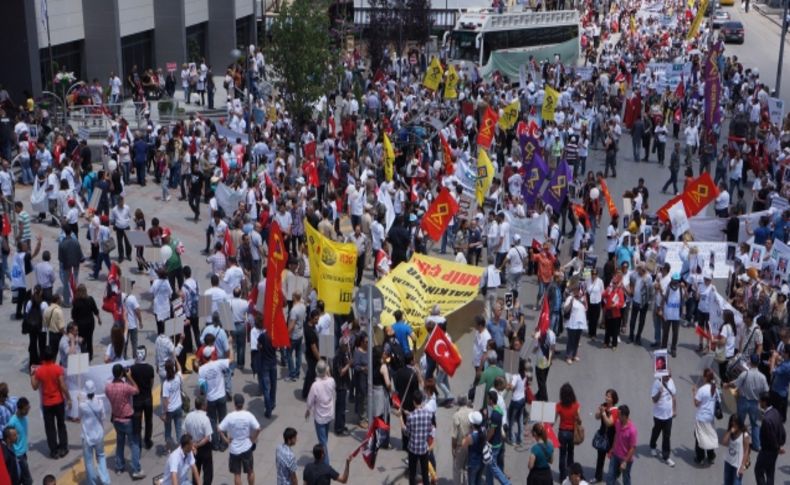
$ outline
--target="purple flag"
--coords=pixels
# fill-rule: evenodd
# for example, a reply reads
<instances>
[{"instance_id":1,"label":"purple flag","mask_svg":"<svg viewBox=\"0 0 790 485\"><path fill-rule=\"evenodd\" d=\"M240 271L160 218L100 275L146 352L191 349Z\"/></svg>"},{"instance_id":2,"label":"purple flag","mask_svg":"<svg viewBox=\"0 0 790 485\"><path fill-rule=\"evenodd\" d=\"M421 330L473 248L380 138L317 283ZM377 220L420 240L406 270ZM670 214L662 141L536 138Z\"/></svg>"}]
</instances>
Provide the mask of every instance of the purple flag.
<instances>
[{"instance_id":1,"label":"purple flag","mask_svg":"<svg viewBox=\"0 0 790 485\"><path fill-rule=\"evenodd\" d=\"M721 44L720 42L710 48L706 55L703 67L704 95L704 111L703 124L709 131L713 126L721 123L721 112L720 108L721 96L721 78L718 65L718 58L721 52Z\"/></svg>"},{"instance_id":2,"label":"purple flag","mask_svg":"<svg viewBox=\"0 0 790 485\"><path fill-rule=\"evenodd\" d=\"M567 195L568 187L572 180L572 172L566 160L563 159L557 167L552 175L549 185L543 193L542 196L543 201L554 209L555 213L559 213L563 202Z\"/></svg>"},{"instance_id":3,"label":"purple flag","mask_svg":"<svg viewBox=\"0 0 790 485\"><path fill-rule=\"evenodd\" d=\"M533 156L536 155L542 156L542 148L539 140L532 136L522 133L519 137L519 143L522 156L522 162L525 164L530 164L533 160Z\"/></svg>"},{"instance_id":4,"label":"purple flag","mask_svg":"<svg viewBox=\"0 0 790 485\"><path fill-rule=\"evenodd\" d=\"M522 187L522 195L528 208L534 206L540 189L549 172L547 165L539 153L534 153L530 162L526 167L524 175L524 181Z\"/></svg>"}]
</instances>

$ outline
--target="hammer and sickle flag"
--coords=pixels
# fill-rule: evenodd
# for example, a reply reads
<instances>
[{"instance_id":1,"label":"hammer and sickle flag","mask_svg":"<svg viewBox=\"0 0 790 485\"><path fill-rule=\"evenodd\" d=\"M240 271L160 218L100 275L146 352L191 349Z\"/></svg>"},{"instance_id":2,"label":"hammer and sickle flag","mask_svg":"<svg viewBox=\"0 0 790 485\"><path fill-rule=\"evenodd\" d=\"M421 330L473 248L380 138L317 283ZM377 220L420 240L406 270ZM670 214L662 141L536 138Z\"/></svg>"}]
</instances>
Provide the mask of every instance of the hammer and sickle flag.
<instances>
[{"instance_id":1,"label":"hammer and sickle flag","mask_svg":"<svg viewBox=\"0 0 790 485\"><path fill-rule=\"evenodd\" d=\"M482 119L481 124L477 138L477 143L481 148L489 149L495 134L495 126L497 123L498 115L489 105Z\"/></svg>"},{"instance_id":2,"label":"hammer and sickle flag","mask_svg":"<svg viewBox=\"0 0 790 485\"><path fill-rule=\"evenodd\" d=\"M428 67L424 76L423 85L427 88L433 91L437 91L439 85L443 77L444 71L438 58L433 57L431 63Z\"/></svg>"},{"instance_id":3,"label":"hammer and sickle flag","mask_svg":"<svg viewBox=\"0 0 790 485\"><path fill-rule=\"evenodd\" d=\"M475 187L476 187L476 198L478 205L482 206L486 195L491 186L494 176L494 167L486 151L481 148L480 147L477 162L477 175Z\"/></svg>"},{"instance_id":4,"label":"hammer and sickle flag","mask_svg":"<svg viewBox=\"0 0 790 485\"><path fill-rule=\"evenodd\" d=\"M554 121L555 117L554 113L559 99L559 92L557 91L547 84L544 89L544 98L541 112L541 116L544 121Z\"/></svg>"},{"instance_id":5,"label":"hammer and sickle flag","mask_svg":"<svg viewBox=\"0 0 790 485\"><path fill-rule=\"evenodd\" d=\"M703 172L703 174L690 182L682 195L682 199L684 203L688 217L692 217L702 211L707 205L718 197L719 191L716 185L708 172Z\"/></svg>"},{"instance_id":6,"label":"hammer and sickle flag","mask_svg":"<svg viewBox=\"0 0 790 485\"><path fill-rule=\"evenodd\" d=\"M285 320L285 315L283 310L284 298L282 290L282 272L286 267L288 255L279 225L275 221L271 224L268 242L269 252L267 266L267 282L265 294L263 314L264 326L271 338L273 346L277 348L290 346L290 339Z\"/></svg>"},{"instance_id":7,"label":"hammer and sickle flag","mask_svg":"<svg viewBox=\"0 0 790 485\"><path fill-rule=\"evenodd\" d=\"M499 127L504 130L509 130L515 125L518 120L520 111L520 101L517 98L503 109L503 115L499 118L498 123Z\"/></svg>"},{"instance_id":8,"label":"hammer and sickle flag","mask_svg":"<svg viewBox=\"0 0 790 485\"><path fill-rule=\"evenodd\" d=\"M446 72L446 76L444 88L444 99L456 99L458 96L457 89L459 78L457 73L453 65L449 65L449 66Z\"/></svg>"},{"instance_id":9,"label":"hammer and sickle flag","mask_svg":"<svg viewBox=\"0 0 790 485\"><path fill-rule=\"evenodd\" d=\"M385 179L387 181L392 181L394 174L394 167L395 155L393 147L391 142L387 134L383 132L383 164Z\"/></svg>"},{"instance_id":10,"label":"hammer and sickle flag","mask_svg":"<svg viewBox=\"0 0 790 485\"><path fill-rule=\"evenodd\" d=\"M434 241L439 241L441 238L453 216L457 213L459 206L447 187L443 187L439 194L422 218L421 227L430 238Z\"/></svg>"}]
</instances>

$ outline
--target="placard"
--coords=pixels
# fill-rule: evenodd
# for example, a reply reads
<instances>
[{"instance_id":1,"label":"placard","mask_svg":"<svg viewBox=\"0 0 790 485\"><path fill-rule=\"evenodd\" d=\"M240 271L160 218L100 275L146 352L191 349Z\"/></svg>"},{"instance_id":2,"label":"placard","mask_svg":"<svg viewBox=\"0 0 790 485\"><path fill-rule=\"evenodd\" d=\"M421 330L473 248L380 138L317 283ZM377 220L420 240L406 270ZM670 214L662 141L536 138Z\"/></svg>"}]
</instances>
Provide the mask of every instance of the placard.
<instances>
[{"instance_id":1,"label":"placard","mask_svg":"<svg viewBox=\"0 0 790 485\"><path fill-rule=\"evenodd\" d=\"M132 247L144 247L150 245L151 243L150 239L145 231L134 230L126 232L126 234Z\"/></svg>"},{"instance_id":2,"label":"placard","mask_svg":"<svg viewBox=\"0 0 790 485\"><path fill-rule=\"evenodd\" d=\"M328 359L333 359L335 356L335 336L331 334L327 335L323 334L318 335L319 339L319 355Z\"/></svg>"},{"instance_id":3,"label":"placard","mask_svg":"<svg viewBox=\"0 0 790 485\"><path fill-rule=\"evenodd\" d=\"M514 304L514 296L512 292L506 292L504 295L505 307L507 310L511 310L513 308Z\"/></svg>"},{"instance_id":4,"label":"placard","mask_svg":"<svg viewBox=\"0 0 790 485\"><path fill-rule=\"evenodd\" d=\"M98 188L94 188L91 197L89 201L88 208L94 210L94 211L97 209L101 196L103 192L102 189Z\"/></svg>"},{"instance_id":5,"label":"placard","mask_svg":"<svg viewBox=\"0 0 790 485\"><path fill-rule=\"evenodd\" d=\"M132 280L128 277L122 276L120 280L120 285L122 294L123 293L129 294L132 292L134 284L134 280Z\"/></svg>"},{"instance_id":6,"label":"placard","mask_svg":"<svg viewBox=\"0 0 790 485\"><path fill-rule=\"evenodd\" d=\"M183 331L183 321L180 319L169 319L164 322L164 328L165 334L169 337L173 337L182 333Z\"/></svg>"},{"instance_id":7,"label":"placard","mask_svg":"<svg viewBox=\"0 0 790 485\"><path fill-rule=\"evenodd\" d=\"M198 303L198 318L210 318L212 315L212 297L209 295L200 295Z\"/></svg>"},{"instance_id":8,"label":"placard","mask_svg":"<svg viewBox=\"0 0 790 485\"><path fill-rule=\"evenodd\" d=\"M653 358L654 376L658 378L669 375L669 370L667 350L665 349L660 349L653 352Z\"/></svg>"},{"instance_id":9,"label":"placard","mask_svg":"<svg viewBox=\"0 0 790 485\"><path fill-rule=\"evenodd\" d=\"M755 244L751 244L749 252L749 258L747 259L746 266L748 268L755 268L760 269L762 266L766 251L766 247L762 245Z\"/></svg>"},{"instance_id":10,"label":"placard","mask_svg":"<svg viewBox=\"0 0 790 485\"><path fill-rule=\"evenodd\" d=\"M25 283L28 289L32 290L38 283L37 284L37 280L36 271L34 270L25 275Z\"/></svg>"},{"instance_id":11,"label":"placard","mask_svg":"<svg viewBox=\"0 0 790 485\"><path fill-rule=\"evenodd\" d=\"M734 260L734 252L731 259L728 253L730 247L727 242L688 242L689 247L695 247L698 249L697 260L703 269L707 269L711 267L711 260L713 260L713 275L714 279L722 279L727 278L732 268L732 260ZM681 242L661 242L660 244L658 257L656 262L659 267L665 262L670 264L671 269L670 272L680 272L683 265L680 255L685 243Z\"/></svg>"},{"instance_id":12,"label":"placard","mask_svg":"<svg viewBox=\"0 0 790 485\"><path fill-rule=\"evenodd\" d=\"M531 405L529 417L532 422L550 423L554 423L556 416L556 402L533 401Z\"/></svg>"},{"instance_id":13,"label":"placard","mask_svg":"<svg viewBox=\"0 0 790 485\"><path fill-rule=\"evenodd\" d=\"M67 375L72 376L79 375L87 373L90 367L89 353L81 353L79 354L68 354L67 359Z\"/></svg>"},{"instance_id":14,"label":"placard","mask_svg":"<svg viewBox=\"0 0 790 485\"><path fill-rule=\"evenodd\" d=\"M173 315L178 318L185 316L183 301L180 297L174 299L171 303L173 311Z\"/></svg>"},{"instance_id":15,"label":"placard","mask_svg":"<svg viewBox=\"0 0 790 485\"><path fill-rule=\"evenodd\" d=\"M514 375L518 374L519 366L519 361L520 357L518 352L510 349L504 349L504 357L503 370L508 374Z\"/></svg>"},{"instance_id":16,"label":"placard","mask_svg":"<svg viewBox=\"0 0 790 485\"><path fill-rule=\"evenodd\" d=\"M485 408L485 401L486 397L483 391L483 386L480 382L475 388L473 403L473 409L478 410Z\"/></svg>"},{"instance_id":17,"label":"placard","mask_svg":"<svg viewBox=\"0 0 790 485\"><path fill-rule=\"evenodd\" d=\"M623 214L629 216L629 218L632 213L632 199L624 196L623 201Z\"/></svg>"},{"instance_id":18,"label":"placard","mask_svg":"<svg viewBox=\"0 0 790 485\"><path fill-rule=\"evenodd\" d=\"M781 127L783 122L784 114L784 101L779 98L770 97L767 101L768 108L770 119L773 124Z\"/></svg>"},{"instance_id":19,"label":"placard","mask_svg":"<svg viewBox=\"0 0 790 485\"><path fill-rule=\"evenodd\" d=\"M233 313L230 304L230 302L226 300L223 300L218 303L217 308L219 315L220 321L223 327L230 330L234 328L234 322Z\"/></svg>"}]
</instances>

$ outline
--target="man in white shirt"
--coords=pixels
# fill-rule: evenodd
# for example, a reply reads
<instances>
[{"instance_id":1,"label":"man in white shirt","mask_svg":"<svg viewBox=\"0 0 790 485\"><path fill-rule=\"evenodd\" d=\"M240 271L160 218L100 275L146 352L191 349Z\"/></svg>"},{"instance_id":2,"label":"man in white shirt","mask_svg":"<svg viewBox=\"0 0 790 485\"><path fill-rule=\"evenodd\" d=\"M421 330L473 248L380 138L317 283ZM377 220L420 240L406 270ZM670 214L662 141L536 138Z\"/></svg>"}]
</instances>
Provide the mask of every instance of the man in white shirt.
<instances>
[{"instance_id":1,"label":"man in white shirt","mask_svg":"<svg viewBox=\"0 0 790 485\"><path fill-rule=\"evenodd\" d=\"M241 287L244 280L244 271L238 266L236 256L231 254L227 259L229 265L224 272L221 286L225 293L229 295L233 294L235 289Z\"/></svg>"},{"instance_id":2,"label":"man in white shirt","mask_svg":"<svg viewBox=\"0 0 790 485\"><path fill-rule=\"evenodd\" d=\"M222 439L229 447L229 470L234 476L234 482L240 485L242 472L247 474L248 482L251 485L255 483L253 452L254 441L256 442L261 428L259 423L253 414L244 409L244 396L238 393L233 396L235 410L224 417L219 425L219 429Z\"/></svg>"},{"instance_id":3,"label":"man in white shirt","mask_svg":"<svg viewBox=\"0 0 790 485\"><path fill-rule=\"evenodd\" d=\"M211 423L206 413L207 403L205 397L200 395L195 398L194 403L195 409L186 415L184 422L184 432L192 436L195 453L195 464L199 473L202 473L202 483L207 484L212 483L213 477L213 460L211 443L212 435L212 428Z\"/></svg>"},{"instance_id":4,"label":"man in white shirt","mask_svg":"<svg viewBox=\"0 0 790 485\"><path fill-rule=\"evenodd\" d=\"M585 291L588 296L588 307L587 311L588 329L590 338L596 339L597 326L600 320L601 311L602 293L604 290L603 280L598 277L598 270L594 266L591 271L591 276L585 283Z\"/></svg>"},{"instance_id":5,"label":"man in white shirt","mask_svg":"<svg viewBox=\"0 0 790 485\"><path fill-rule=\"evenodd\" d=\"M219 305L220 302L229 300L229 296L224 289L219 286L220 284L219 277L215 274L211 274L211 287L204 291L204 296L210 296L212 301L211 306L211 313L213 314L218 311Z\"/></svg>"},{"instance_id":6,"label":"man in white shirt","mask_svg":"<svg viewBox=\"0 0 790 485\"><path fill-rule=\"evenodd\" d=\"M224 373L229 371L233 355L232 348L228 348L228 358L215 360L207 362L199 366L197 370L198 376L200 381L205 383L206 390L205 394L207 402L207 414L211 423L213 432L212 439L212 448L216 451L223 451L228 447L221 443L220 436L217 429L218 423L223 421L227 413L226 394ZM197 367L197 358L194 363Z\"/></svg>"},{"instance_id":7,"label":"man in white shirt","mask_svg":"<svg viewBox=\"0 0 790 485\"><path fill-rule=\"evenodd\" d=\"M325 311L325 306L323 300L318 300L316 307L321 313L315 328L317 335L330 335L334 334L334 319L333 315Z\"/></svg>"},{"instance_id":8,"label":"man in white shirt","mask_svg":"<svg viewBox=\"0 0 790 485\"><path fill-rule=\"evenodd\" d=\"M188 433L184 433L180 440L180 446L169 455L166 463L162 480L159 485L179 485L191 483L194 478L194 483L201 483L200 478L195 459L194 452L193 437Z\"/></svg>"},{"instance_id":9,"label":"man in white shirt","mask_svg":"<svg viewBox=\"0 0 790 485\"><path fill-rule=\"evenodd\" d=\"M131 256L132 248L126 233L130 228L132 220L130 208L124 204L124 196L118 196L118 203L110 212L110 224L114 227L116 234L118 254L118 262L121 263L125 257L131 262Z\"/></svg>"},{"instance_id":10,"label":"man in white shirt","mask_svg":"<svg viewBox=\"0 0 790 485\"><path fill-rule=\"evenodd\" d=\"M126 358L129 343L132 349L137 349L138 345L138 329L143 329L141 307L135 295L131 293L122 293L122 297L123 309L126 321L128 336L124 345L124 358Z\"/></svg>"},{"instance_id":11,"label":"man in white shirt","mask_svg":"<svg viewBox=\"0 0 790 485\"><path fill-rule=\"evenodd\" d=\"M500 268L500 272L504 272L505 266L507 266L507 274L508 286L511 291L518 292L520 279L524 272L524 262L528 257L528 252L521 244L521 237L516 233L513 237L513 242L512 246L508 251Z\"/></svg>"},{"instance_id":12,"label":"man in white shirt","mask_svg":"<svg viewBox=\"0 0 790 485\"><path fill-rule=\"evenodd\" d=\"M245 299L241 298L241 287L236 287L233 291L233 297L230 301L231 312L233 316L234 328L234 338L236 346L235 350L237 359L236 358L237 369L244 369L246 349L246 324L249 307L249 302Z\"/></svg>"},{"instance_id":13,"label":"man in white shirt","mask_svg":"<svg viewBox=\"0 0 790 485\"><path fill-rule=\"evenodd\" d=\"M491 211L488 216L487 223L486 239L487 247L487 256L493 256L496 264L496 254L499 244L500 236L499 225L494 215L493 211Z\"/></svg>"},{"instance_id":14,"label":"man in white shirt","mask_svg":"<svg viewBox=\"0 0 790 485\"><path fill-rule=\"evenodd\" d=\"M499 231L499 238L496 257L496 263L499 268L502 264L508 251L511 247L511 229L510 225L505 218L504 212L500 212L497 216L497 220Z\"/></svg>"},{"instance_id":15,"label":"man in white shirt","mask_svg":"<svg viewBox=\"0 0 790 485\"><path fill-rule=\"evenodd\" d=\"M719 183L719 187L720 193L716 198L714 202L714 207L716 216L721 218L725 218L729 217L729 208L731 200L731 196L727 189L726 185L723 180Z\"/></svg>"},{"instance_id":16,"label":"man in white shirt","mask_svg":"<svg viewBox=\"0 0 790 485\"><path fill-rule=\"evenodd\" d=\"M670 440L672 423L673 419L676 414L676 399L677 389L670 375L666 375L654 380L651 391L651 396L653 403L653 418L654 424L651 433L649 444L652 456L659 457L659 452L656 448L658 437L662 435L661 457L664 462L671 467L675 467L675 463L670 457Z\"/></svg>"},{"instance_id":17,"label":"man in white shirt","mask_svg":"<svg viewBox=\"0 0 790 485\"><path fill-rule=\"evenodd\" d=\"M110 102L112 106L111 109L120 111L120 106L117 106L120 104L121 88L122 84L120 78L113 72L111 72L108 84L109 84L110 88Z\"/></svg>"}]
</instances>

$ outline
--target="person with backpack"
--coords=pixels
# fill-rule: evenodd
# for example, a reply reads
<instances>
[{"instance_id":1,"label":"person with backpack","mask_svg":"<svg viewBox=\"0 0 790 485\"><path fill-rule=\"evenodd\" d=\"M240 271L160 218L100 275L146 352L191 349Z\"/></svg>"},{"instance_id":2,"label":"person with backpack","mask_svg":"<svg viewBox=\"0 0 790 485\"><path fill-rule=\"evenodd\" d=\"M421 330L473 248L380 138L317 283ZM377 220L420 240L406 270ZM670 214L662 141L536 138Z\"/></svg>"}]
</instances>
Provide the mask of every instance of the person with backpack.
<instances>
[{"instance_id":1,"label":"person with backpack","mask_svg":"<svg viewBox=\"0 0 790 485\"><path fill-rule=\"evenodd\" d=\"M528 461L528 465L529 473L527 477L527 485L550 485L554 483L551 468L553 457L554 447L551 441L547 439L547 435L543 423L535 423L532 428L531 434L535 442L532 446Z\"/></svg>"},{"instance_id":2,"label":"person with backpack","mask_svg":"<svg viewBox=\"0 0 790 485\"><path fill-rule=\"evenodd\" d=\"M37 284L33 290L31 299L26 303L22 328L22 332L28 334L29 338L29 355L28 368L41 363L41 359L47 346L47 334L43 330L43 315L49 305L44 301L42 288Z\"/></svg>"}]
</instances>

